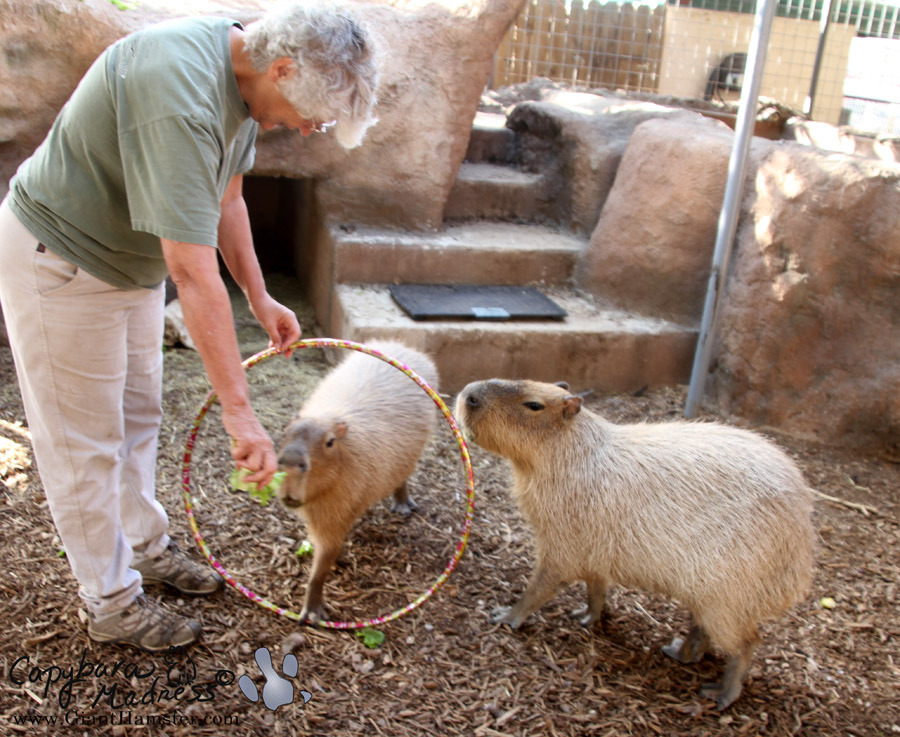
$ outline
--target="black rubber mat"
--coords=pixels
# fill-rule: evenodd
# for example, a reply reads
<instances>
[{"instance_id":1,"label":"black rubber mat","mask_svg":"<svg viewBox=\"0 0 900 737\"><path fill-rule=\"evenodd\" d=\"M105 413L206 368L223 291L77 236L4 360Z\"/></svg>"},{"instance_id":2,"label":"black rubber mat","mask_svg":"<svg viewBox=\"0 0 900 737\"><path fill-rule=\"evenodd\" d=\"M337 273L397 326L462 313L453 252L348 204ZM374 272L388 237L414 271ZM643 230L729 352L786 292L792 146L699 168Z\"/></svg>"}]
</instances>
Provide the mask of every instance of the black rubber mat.
<instances>
[{"instance_id":1,"label":"black rubber mat","mask_svg":"<svg viewBox=\"0 0 900 737\"><path fill-rule=\"evenodd\" d=\"M390 286L390 293L399 306L414 320L563 320L567 314L565 310L544 294L533 287L465 285L420 285L404 284Z\"/></svg>"}]
</instances>

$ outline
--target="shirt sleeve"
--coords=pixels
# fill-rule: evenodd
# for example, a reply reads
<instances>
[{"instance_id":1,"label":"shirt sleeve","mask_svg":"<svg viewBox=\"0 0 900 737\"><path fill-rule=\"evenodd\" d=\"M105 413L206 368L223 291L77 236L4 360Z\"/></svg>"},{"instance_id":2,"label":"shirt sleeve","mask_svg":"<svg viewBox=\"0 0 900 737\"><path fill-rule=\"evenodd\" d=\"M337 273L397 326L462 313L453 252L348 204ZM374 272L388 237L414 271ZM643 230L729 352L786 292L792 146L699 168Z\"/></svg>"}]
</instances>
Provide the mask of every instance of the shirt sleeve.
<instances>
[{"instance_id":1,"label":"shirt sleeve","mask_svg":"<svg viewBox=\"0 0 900 737\"><path fill-rule=\"evenodd\" d=\"M257 132L257 123L252 119L248 119L244 124L234 146L235 153L239 159L235 168L235 174L244 174L252 169L254 165L256 152L255 143Z\"/></svg>"},{"instance_id":2,"label":"shirt sleeve","mask_svg":"<svg viewBox=\"0 0 900 737\"><path fill-rule=\"evenodd\" d=\"M128 205L133 229L168 239L217 247L217 235L220 216L220 197L217 186L219 170L223 157L222 145L215 136L190 118L173 116L152 121L120 133L120 145Z\"/></svg>"}]
</instances>

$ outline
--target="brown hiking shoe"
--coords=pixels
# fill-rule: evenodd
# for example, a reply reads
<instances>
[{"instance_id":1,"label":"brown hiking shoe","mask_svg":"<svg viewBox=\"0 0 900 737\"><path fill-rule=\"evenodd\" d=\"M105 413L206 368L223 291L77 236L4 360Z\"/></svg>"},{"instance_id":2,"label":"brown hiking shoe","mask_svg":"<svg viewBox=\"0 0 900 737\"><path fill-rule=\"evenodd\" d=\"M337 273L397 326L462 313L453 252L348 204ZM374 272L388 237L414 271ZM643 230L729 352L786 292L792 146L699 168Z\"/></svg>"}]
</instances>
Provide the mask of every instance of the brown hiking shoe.
<instances>
[{"instance_id":1,"label":"brown hiking shoe","mask_svg":"<svg viewBox=\"0 0 900 737\"><path fill-rule=\"evenodd\" d=\"M99 619L89 613L88 630L89 637L96 642L107 644L129 644L148 652L157 652L166 651L171 647L187 646L196 642L201 635L201 626L199 622L170 612L153 599L142 595L137 597L131 605L122 611Z\"/></svg>"},{"instance_id":2,"label":"brown hiking shoe","mask_svg":"<svg viewBox=\"0 0 900 737\"><path fill-rule=\"evenodd\" d=\"M183 594L195 596L214 594L223 588L224 580L213 570L190 559L178 548L174 542L170 542L167 548L157 558L147 559L131 566L142 574L143 584L153 584L164 583L173 587Z\"/></svg>"}]
</instances>

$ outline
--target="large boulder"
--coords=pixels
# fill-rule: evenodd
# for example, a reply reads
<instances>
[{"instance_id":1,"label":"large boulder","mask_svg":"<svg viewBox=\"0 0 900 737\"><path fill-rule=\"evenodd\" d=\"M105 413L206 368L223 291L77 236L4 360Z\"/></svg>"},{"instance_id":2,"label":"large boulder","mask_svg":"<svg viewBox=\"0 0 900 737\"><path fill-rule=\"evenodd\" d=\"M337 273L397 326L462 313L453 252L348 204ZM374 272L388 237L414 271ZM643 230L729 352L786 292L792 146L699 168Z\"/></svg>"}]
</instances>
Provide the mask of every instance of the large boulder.
<instances>
[{"instance_id":1,"label":"large boulder","mask_svg":"<svg viewBox=\"0 0 900 737\"><path fill-rule=\"evenodd\" d=\"M718 216L721 209L734 133L726 126L696 113L684 113L677 117L658 118L641 123L634 130L617 171L615 180L576 272L577 284L623 309L691 324L699 323L716 237Z\"/></svg>"},{"instance_id":2,"label":"large boulder","mask_svg":"<svg viewBox=\"0 0 900 737\"><path fill-rule=\"evenodd\" d=\"M549 85L538 91L538 99L521 102L513 108L508 117L507 126L517 133L520 162L525 168L540 172L552 180L549 189L560 194L553 204L552 216L581 234L592 232L615 179L623 155L636 128L645 121L661 118L692 120L702 117L697 113L648 101L627 99L614 94L600 91L593 93L574 92Z\"/></svg>"},{"instance_id":3,"label":"large boulder","mask_svg":"<svg viewBox=\"0 0 900 737\"><path fill-rule=\"evenodd\" d=\"M811 436L830 444L897 448L900 443L900 166L839 154L827 154L794 144L771 146L748 177L743 216L739 228L729 284L716 330L711 395L725 411L799 435Z\"/></svg>"},{"instance_id":4,"label":"large boulder","mask_svg":"<svg viewBox=\"0 0 900 737\"><path fill-rule=\"evenodd\" d=\"M900 445L900 168L897 164L826 152L798 144L752 139L730 274L717 321L708 399L725 413L832 444L881 448ZM576 283L597 297L631 311L696 325L701 318L734 134L711 121L667 118L645 121L635 128L588 246L576 270Z\"/></svg>"}]
</instances>

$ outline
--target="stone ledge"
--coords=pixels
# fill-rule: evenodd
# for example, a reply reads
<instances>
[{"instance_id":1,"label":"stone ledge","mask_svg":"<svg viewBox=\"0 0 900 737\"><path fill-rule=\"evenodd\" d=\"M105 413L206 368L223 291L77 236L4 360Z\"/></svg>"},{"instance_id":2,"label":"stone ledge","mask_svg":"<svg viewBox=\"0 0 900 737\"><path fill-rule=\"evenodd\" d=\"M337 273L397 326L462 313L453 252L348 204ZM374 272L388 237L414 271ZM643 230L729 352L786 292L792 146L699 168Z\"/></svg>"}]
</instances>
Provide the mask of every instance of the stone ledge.
<instances>
[{"instance_id":1,"label":"stone ledge","mask_svg":"<svg viewBox=\"0 0 900 737\"><path fill-rule=\"evenodd\" d=\"M541 226L496 222L473 222L449 225L440 231L428 233L360 227L347 232L340 226L332 226L329 230L334 246L334 283L386 283L565 284L571 279L576 259L585 245L585 241L554 229Z\"/></svg>"},{"instance_id":2,"label":"stone ledge","mask_svg":"<svg viewBox=\"0 0 900 737\"><path fill-rule=\"evenodd\" d=\"M335 292L333 334L363 342L379 338L396 338L432 355L438 364L444 392L456 392L471 380L498 377L570 382L575 390L590 389L603 392L626 392L648 387L685 383L689 378L697 334L695 328L609 309L568 289L543 290L570 313L566 321L413 321L393 301L386 287L339 285Z\"/></svg>"}]
</instances>

